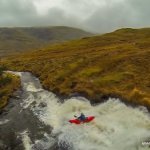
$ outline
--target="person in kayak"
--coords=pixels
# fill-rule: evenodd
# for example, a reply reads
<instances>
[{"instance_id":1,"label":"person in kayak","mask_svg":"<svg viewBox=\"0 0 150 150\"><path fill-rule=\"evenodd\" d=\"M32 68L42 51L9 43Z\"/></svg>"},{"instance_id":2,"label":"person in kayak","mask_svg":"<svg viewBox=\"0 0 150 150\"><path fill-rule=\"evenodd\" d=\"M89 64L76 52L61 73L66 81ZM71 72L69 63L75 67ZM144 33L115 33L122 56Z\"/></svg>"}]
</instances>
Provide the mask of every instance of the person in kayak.
<instances>
[{"instance_id":1,"label":"person in kayak","mask_svg":"<svg viewBox=\"0 0 150 150\"><path fill-rule=\"evenodd\" d=\"M78 120L83 121L87 120L86 119L85 115L82 113L81 114L79 117L75 116Z\"/></svg>"}]
</instances>

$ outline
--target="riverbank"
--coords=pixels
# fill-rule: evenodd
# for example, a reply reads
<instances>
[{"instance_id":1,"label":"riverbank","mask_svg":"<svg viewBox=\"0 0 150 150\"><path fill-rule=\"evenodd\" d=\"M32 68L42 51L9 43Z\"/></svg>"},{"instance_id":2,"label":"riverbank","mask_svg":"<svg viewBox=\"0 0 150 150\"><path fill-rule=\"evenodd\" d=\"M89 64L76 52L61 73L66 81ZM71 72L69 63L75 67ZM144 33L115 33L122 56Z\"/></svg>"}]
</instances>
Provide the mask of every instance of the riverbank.
<instances>
[{"instance_id":1,"label":"riverbank","mask_svg":"<svg viewBox=\"0 0 150 150\"><path fill-rule=\"evenodd\" d=\"M4 72L6 73L3 73L0 77L0 111L8 104L9 100L14 94L14 92L20 88L20 78L17 76L10 73Z\"/></svg>"}]
</instances>

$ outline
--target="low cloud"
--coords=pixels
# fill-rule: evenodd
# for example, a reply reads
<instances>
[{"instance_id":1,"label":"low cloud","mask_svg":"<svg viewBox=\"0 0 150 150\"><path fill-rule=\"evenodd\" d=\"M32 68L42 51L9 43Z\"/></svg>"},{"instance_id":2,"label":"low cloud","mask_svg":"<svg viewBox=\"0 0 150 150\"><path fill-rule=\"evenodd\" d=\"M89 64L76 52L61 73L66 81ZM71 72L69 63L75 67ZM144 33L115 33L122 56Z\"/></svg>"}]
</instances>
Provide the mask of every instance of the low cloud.
<instances>
[{"instance_id":1,"label":"low cloud","mask_svg":"<svg viewBox=\"0 0 150 150\"><path fill-rule=\"evenodd\" d=\"M97 32L102 33L111 31L119 28L126 27L146 27L150 26L150 19L149 21L150 11L149 7L150 5L150 1L148 0L100 0L102 1L96 0L92 0L88 2L87 0L55 0L55 4L53 0L42 1L38 0L0 0L0 26L41 26L60 25L71 26L81 28L93 32ZM41 8L36 6L40 1L40 4L45 2L47 5L46 10L42 15L41 10L44 10L44 4Z\"/></svg>"}]
</instances>

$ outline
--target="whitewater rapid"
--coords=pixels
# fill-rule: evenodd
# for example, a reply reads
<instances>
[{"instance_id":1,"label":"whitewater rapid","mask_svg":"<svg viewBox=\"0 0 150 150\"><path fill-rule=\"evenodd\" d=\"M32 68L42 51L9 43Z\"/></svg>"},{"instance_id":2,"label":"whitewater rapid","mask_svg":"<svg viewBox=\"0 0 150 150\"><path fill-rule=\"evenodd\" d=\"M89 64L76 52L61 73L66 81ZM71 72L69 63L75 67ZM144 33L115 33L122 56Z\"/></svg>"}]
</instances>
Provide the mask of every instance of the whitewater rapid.
<instances>
[{"instance_id":1,"label":"whitewater rapid","mask_svg":"<svg viewBox=\"0 0 150 150\"><path fill-rule=\"evenodd\" d=\"M37 118L43 123L48 126L53 127L51 133L45 132L41 138L33 141L30 137L31 131L27 129L20 134L25 150L53 150L54 145L58 145L56 149L61 150L124 150L149 150L150 148L148 144L144 144L143 142L150 141L150 116L146 108L142 107L134 108L127 106L118 99L110 98L105 102L96 106L92 106L88 100L82 97L74 97L67 99L62 103L56 95L51 92L44 90L41 85L38 79L33 76L29 73L16 73L20 75L22 84L22 89L27 95L23 100L20 105L22 107L21 112L29 108ZM79 115L82 111L86 116L93 115L95 116L95 120L87 124L83 124L79 125L71 124L67 121L75 115Z\"/></svg>"}]
</instances>

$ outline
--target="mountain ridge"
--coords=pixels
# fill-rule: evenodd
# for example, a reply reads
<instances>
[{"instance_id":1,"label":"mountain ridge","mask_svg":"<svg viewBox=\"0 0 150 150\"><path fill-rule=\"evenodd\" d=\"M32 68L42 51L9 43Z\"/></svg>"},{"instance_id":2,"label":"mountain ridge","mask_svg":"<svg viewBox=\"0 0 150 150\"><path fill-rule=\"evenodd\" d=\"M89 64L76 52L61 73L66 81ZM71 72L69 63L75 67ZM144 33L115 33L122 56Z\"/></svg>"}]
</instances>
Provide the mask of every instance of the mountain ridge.
<instances>
[{"instance_id":1,"label":"mountain ridge","mask_svg":"<svg viewBox=\"0 0 150 150\"><path fill-rule=\"evenodd\" d=\"M50 44L58 43L70 40L81 38L87 36L91 36L92 34L83 30L70 27L60 26L52 27L24 27L4 28L0 28L0 55L2 56L10 54L10 55L16 52L22 52L33 49L39 49L44 47Z\"/></svg>"}]
</instances>

